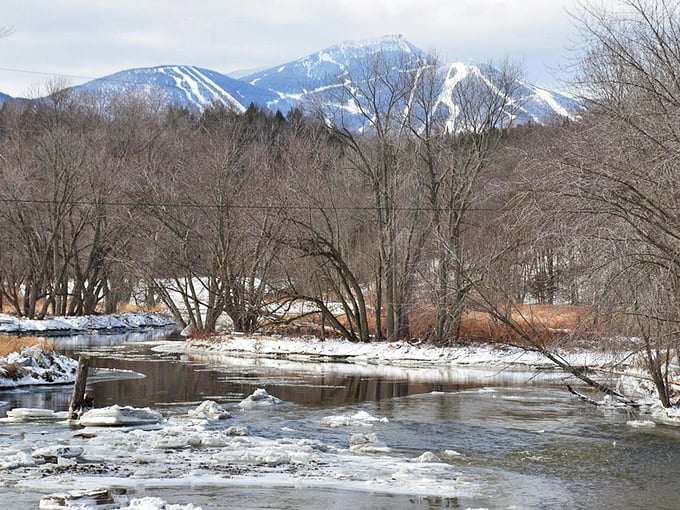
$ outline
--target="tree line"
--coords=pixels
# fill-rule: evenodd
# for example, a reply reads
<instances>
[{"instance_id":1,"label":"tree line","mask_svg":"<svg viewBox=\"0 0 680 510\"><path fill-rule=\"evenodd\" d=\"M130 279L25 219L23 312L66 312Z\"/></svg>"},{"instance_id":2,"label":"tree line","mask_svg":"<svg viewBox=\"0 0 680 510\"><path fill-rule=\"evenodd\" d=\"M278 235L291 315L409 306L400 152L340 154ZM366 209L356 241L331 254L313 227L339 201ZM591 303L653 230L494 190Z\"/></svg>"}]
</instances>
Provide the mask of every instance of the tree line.
<instances>
[{"instance_id":1,"label":"tree line","mask_svg":"<svg viewBox=\"0 0 680 510\"><path fill-rule=\"evenodd\" d=\"M200 113L164 106L162 98L118 97L103 108L98 97L75 96L67 89L54 90L44 101L7 102L0 113L1 159L0 222L4 248L0 256L3 305L29 318L113 312L140 288L148 305L161 300L183 324L205 332L214 330L221 316L228 315L237 330L253 333L293 304L305 303L322 316L325 325L353 340L410 338L412 317L432 306L436 323L429 334L439 344L456 337L466 296L472 288L466 277L476 260L474 239L484 235L483 216L496 215L495 194L483 191L487 184L500 185L504 178L500 154L505 143L507 108L516 79L509 73L493 87L480 77L455 91L462 109L454 120L436 104L442 84L434 62L424 62L410 73L397 73L398 64L378 54L361 68L360 88L338 87L332 101L321 101L307 112L269 113L253 105L241 114L216 103ZM361 106L360 115L347 118L345 109L329 109L349 101Z\"/></svg>"},{"instance_id":2,"label":"tree line","mask_svg":"<svg viewBox=\"0 0 680 510\"><path fill-rule=\"evenodd\" d=\"M351 71L352 76L301 109L272 114L253 105L241 114L216 103L200 113L166 106L161 98L122 96L106 102L58 88L43 100L6 103L0 112L0 268L2 305L30 318L112 312L135 296L146 304L164 303L181 324L212 332L226 315L238 331L251 332L286 318L285 311L319 316L320 326L355 341L422 337L441 346L459 339L464 313L481 310L514 333L510 340L554 357L546 335L515 315L523 302L588 304L590 330L634 337L648 362L649 375L667 406L671 401L670 363L677 354L680 284L678 177L680 90L680 14L677 0L620 0L609 10L585 4L576 19L583 41L575 84L585 101L578 120L557 119L550 125L513 126L520 71L504 62L492 79L473 75L450 91L450 101L441 101L444 82L433 56L408 66L376 53Z\"/></svg>"}]
</instances>

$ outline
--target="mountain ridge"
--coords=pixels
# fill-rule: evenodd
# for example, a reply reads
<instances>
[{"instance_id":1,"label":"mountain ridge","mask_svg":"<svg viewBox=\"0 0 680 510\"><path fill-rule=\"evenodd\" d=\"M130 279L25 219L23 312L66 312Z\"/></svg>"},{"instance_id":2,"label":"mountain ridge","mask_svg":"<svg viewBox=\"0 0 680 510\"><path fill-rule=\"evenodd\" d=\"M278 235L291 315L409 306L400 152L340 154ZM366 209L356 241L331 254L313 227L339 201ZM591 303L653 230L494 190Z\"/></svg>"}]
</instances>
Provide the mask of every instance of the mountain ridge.
<instances>
[{"instance_id":1,"label":"mountain ridge","mask_svg":"<svg viewBox=\"0 0 680 510\"><path fill-rule=\"evenodd\" d=\"M105 103L122 94L134 94L159 98L169 105L179 106L200 112L216 101L241 113L251 104L286 114L292 109L301 106L324 91L341 85L358 72L370 56L379 53L389 61L405 68L416 65L428 55L398 33L374 39L344 41L297 59L250 73L233 72L238 78L213 70L191 65L163 65L123 70L70 88L74 94L97 95ZM518 97L512 100L521 105L516 117L517 123L545 123L556 116L574 118L578 113L581 104L576 100L558 92L518 81ZM445 86L453 90L457 82L465 79L465 74L480 73L486 81L491 81L496 70L487 64L476 65L471 63L450 62L439 64L438 71L447 81ZM14 98L0 93L0 104Z\"/></svg>"}]
</instances>

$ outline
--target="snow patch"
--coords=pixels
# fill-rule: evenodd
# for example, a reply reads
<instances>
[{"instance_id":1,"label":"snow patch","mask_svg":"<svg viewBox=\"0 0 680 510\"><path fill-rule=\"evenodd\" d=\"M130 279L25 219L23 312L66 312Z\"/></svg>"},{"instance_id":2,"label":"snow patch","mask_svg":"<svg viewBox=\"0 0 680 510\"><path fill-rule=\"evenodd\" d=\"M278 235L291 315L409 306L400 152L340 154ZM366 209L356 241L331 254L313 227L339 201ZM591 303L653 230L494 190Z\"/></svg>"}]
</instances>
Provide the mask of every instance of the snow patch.
<instances>
[{"instance_id":1,"label":"snow patch","mask_svg":"<svg viewBox=\"0 0 680 510\"><path fill-rule=\"evenodd\" d=\"M439 347L424 343L416 344L405 341L389 342L356 343L345 340L320 340L316 338L293 338L252 336L225 336L206 339L190 339L183 344L174 343L158 348L194 353L227 353L231 355L264 358L275 358L279 363L282 358L349 362L408 367L456 367L460 366L536 368L548 369L557 367L539 353L527 351L514 347L490 345ZM610 353L576 350L557 353L574 366L606 367L610 366L627 367L633 362L629 352Z\"/></svg>"},{"instance_id":2,"label":"snow patch","mask_svg":"<svg viewBox=\"0 0 680 510\"><path fill-rule=\"evenodd\" d=\"M231 416L222 406L211 400L206 400L195 409L188 411L188 415L193 418L211 420L221 420L230 418Z\"/></svg>"},{"instance_id":3,"label":"snow patch","mask_svg":"<svg viewBox=\"0 0 680 510\"><path fill-rule=\"evenodd\" d=\"M337 415L325 417L322 422L332 428L345 426L360 425L371 427L374 422L388 423L389 421L386 417L378 418L364 411L360 411L352 415L348 416Z\"/></svg>"},{"instance_id":4,"label":"snow patch","mask_svg":"<svg viewBox=\"0 0 680 510\"><path fill-rule=\"evenodd\" d=\"M673 408L664 408L659 404L656 406L652 407L650 411L651 417L655 422L663 423L669 425L680 426L680 408L675 407Z\"/></svg>"},{"instance_id":5,"label":"snow patch","mask_svg":"<svg viewBox=\"0 0 680 510\"><path fill-rule=\"evenodd\" d=\"M279 398L269 395L266 390L262 388L258 388L249 396L240 402L238 406L243 409L251 409L259 407L264 407L277 405L283 403Z\"/></svg>"},{"instance_id":6,"label":"snow patch","mask_svg":"<svg viewBox=\"0 0 680 510\"><path fill-rule=\"evenodd\" d=\"M34 320L22 318L7 314L0 314L0 333L7 334L25 333L40 334L72 333L76 332L99 331L121 329L131 329L149 327L176 326L176 322L170 314L149 312L147 313L129 313L98 316L66 317L52 317L40 320Z\"/></svg>"},{"instance_id":7,"label":"snow patch","mask_svg":"<svg viewBox=\"0 0 680 510\"><path fill-rule=\"evenodd\" d=\"M559 115L573 120L575 117L554 98L552 94L548 91L544 89L537 87L533 87L534 92L538 98L548 104L551 109Z\"/></svg>"},{"instance_id":8,"label":"snow patch","mask_svg":"<svg viewBox=\"0 0 680 510\"><path fill-rule=\"evenodd\" d=\"M120 426L143 425L160 423L163 419L160 413L149 408L135 408L127 406L112 405L114 406L92 409L84 413L79 420L79 424L86 427L109 426Z\"/></svg>"},{"instance_id":9,"label":"snow patch","mask_svg":"<svg viewBox=\"0 0 680 510\"><path fill-rule=\"evenodd\" d=\"M71 383L74 381L78 362L64 355L51 351L44 351L40 345L25 347L19 352L14 352L5 357L0 357L0 387L14 387L30 385L61 384Z\"/></svg>"}]
</instances>

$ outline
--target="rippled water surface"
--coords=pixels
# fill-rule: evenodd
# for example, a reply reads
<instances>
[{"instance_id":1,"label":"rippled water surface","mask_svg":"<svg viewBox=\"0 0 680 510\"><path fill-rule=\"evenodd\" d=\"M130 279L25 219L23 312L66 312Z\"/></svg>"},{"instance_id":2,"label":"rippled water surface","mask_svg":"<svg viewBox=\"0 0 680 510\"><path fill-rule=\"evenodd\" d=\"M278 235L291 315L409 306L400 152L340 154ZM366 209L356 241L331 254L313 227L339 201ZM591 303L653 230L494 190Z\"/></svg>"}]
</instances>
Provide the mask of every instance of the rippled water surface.
<instances>
[{"instance_id":1,"label":"rippled water surface","mask_svg":"<svg viewBox=\"0 0 680 510\"><path fill-rule=\"evenodd\" d=\"M170 502L191 503L207 508L428 508L594 508L678 508L676 497L680 488L680 430L662 424L653 428L633 427L627 422L645 417L592 407L574 399L554 375L547 379L528 373L506 371L418 369L403 371L387 367L297 363L280 360L258 360L159 353L143 337L116 341L110 339L65 341L62 347L74 353L87 350L92 357L93 375L90 384L97 408L113 404L154 407L167 415L183 413L209 398L230 408L258 387L286 401L283 406L235 415L233 424L247 425L251 435L270 439L303 438L346 449L350 433L371 431L388 447L395 462L433 452L450 465L449 478L425 481L433 487L454 484L462 490L446 497L389 493L343 485L342 480L293 486L271 482L264 487L255 478L251 483L178 485L174 484L132 483L126 488L131 496L159 496ZM67 408L71 387L29 389L0 392L0 414L11 407L40 407L62 410ZM66 438L63 426L51 425L0 425L0 448L14 442ZM52 488L27 490L12 480L21 477L21 471L0 471L7 503L0 504L2 508L36 508L41 495ZM328 427L328 415L352 416L360 410L384 420L345 427Z\"/></svg>"}]
</instances>

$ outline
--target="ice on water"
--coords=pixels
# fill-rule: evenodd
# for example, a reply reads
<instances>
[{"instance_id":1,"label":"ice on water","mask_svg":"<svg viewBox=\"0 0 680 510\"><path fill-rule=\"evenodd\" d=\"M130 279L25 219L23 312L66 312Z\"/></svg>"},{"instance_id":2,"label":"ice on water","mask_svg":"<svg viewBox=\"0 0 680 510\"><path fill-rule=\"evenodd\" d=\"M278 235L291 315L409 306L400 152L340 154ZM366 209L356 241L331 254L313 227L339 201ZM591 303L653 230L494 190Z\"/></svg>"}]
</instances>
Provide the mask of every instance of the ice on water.
<instances>
[{"instance_id":1,"label":"ice on water","mask_svg":"<svg viewBox=\"0 0 680 510\"><path fill-rule=\"evenodd\" d=\"M230 415L226 407L208 400L191 410L162 417L158 411L114 406L88 411L83 417L92 412L88 427L74 432L66 422L50 422L47 433L30 432L16 437L11 448L0 450L0 469L9 472L22 469L22 479L16 484L26 490L54 491L45 497L41 508L57 508L55 501L67 502L58 508L104 508L86 505L88 500L70 495L69 491L86 491L104 487L137 487L141 484L223 484L246 484L255 480L262 485L289 485L313 487L335 487L403 494L454 496L470 490L470 482L458 483L456 465L443 460L434 452L425 452L417 458L404 458L395 454L376 432L357 433L355 428L375 423L389 426L389 421L360 411L346 417L332 416L321 423L322 427L348 426L346 444L339 446L304 437L292 430L279 430L270 437L250 434L248 424L251 418L266 424L266 417L245 412ZM172 508L192 510L191 501L184 502L184 506L170 506L154 498L139 498L128 501L117 500L112 509L141 509ZM273 406L283 402L261 388L233 407L242 410L256 406L273 413ZM43 465L56 464L65 471L58 477L42 477ZM42 427L41 422L29 422L25 426Z\"/></svg>"}]
</instances>

